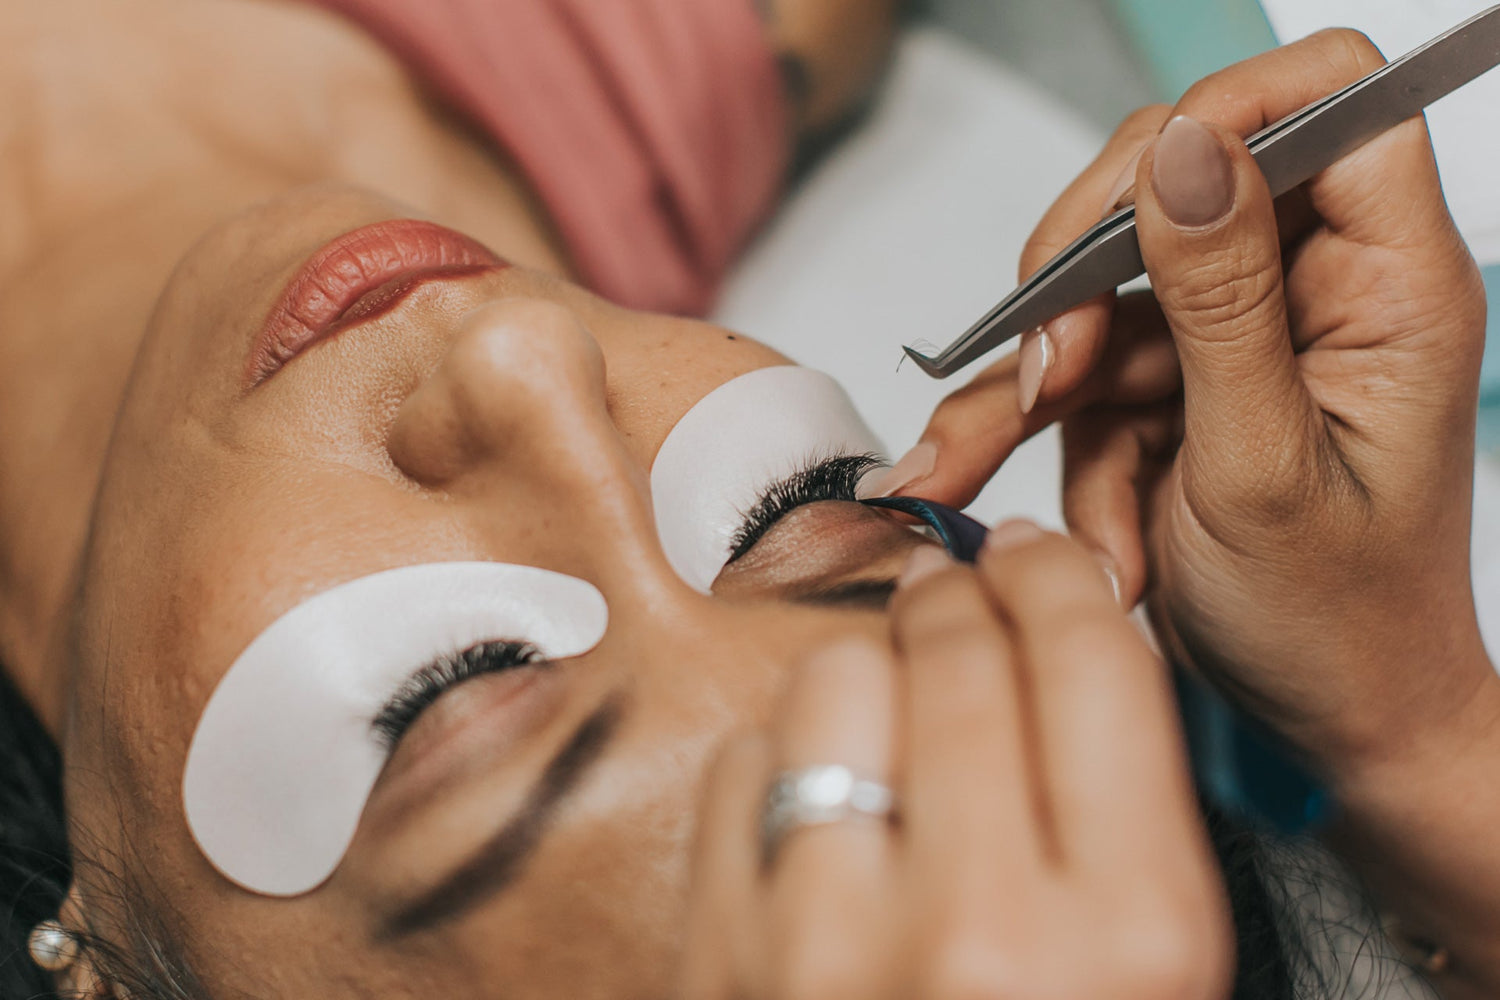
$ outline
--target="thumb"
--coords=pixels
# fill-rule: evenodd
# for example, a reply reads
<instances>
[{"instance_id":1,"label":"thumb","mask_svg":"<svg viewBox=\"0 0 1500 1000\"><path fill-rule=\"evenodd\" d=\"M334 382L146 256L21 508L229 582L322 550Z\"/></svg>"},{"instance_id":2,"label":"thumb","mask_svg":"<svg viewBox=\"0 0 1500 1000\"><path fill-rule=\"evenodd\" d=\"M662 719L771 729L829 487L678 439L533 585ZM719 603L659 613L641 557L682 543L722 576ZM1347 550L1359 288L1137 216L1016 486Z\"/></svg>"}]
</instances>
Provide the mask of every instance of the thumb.
<instances>
[{"instance_id":1,"label":"thumb","mask_svg":"<svg viewBox=\"0 0 1500 1000\"><path fill-rule=\"evenodd\" d=\"M1137 223L1142 255L1181 360L1186 428L1183 456L1200 488L1213 488L1212 508L1225 511L1258 497L1279 507L1288 496L1304 495L1321 423L1319 410L1302 380L1289 330L1278 228L1270 189L1243 141L1236 135L1183 116L1171 120L1143 159L1138 177Z\"/></svg>"}]
</instances>

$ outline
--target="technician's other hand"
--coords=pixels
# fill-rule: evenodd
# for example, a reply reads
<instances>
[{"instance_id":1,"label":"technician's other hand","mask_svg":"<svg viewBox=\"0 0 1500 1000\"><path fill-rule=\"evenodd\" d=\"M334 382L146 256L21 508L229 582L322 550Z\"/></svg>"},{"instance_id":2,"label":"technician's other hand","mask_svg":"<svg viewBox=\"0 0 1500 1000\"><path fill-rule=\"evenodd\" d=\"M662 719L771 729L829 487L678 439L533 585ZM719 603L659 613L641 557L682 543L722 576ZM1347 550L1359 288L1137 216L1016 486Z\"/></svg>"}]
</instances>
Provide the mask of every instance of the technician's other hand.
<instances>
[{"instance_id":1,"label":"technician's other hand","mask_svg":"<svg viewBox=\"0 0 1500 1000\"><path fill-rule=\"evenodd\" d=\"M954 565L934 549L918 553L892 606L894 653L868 640L848 640L815 656L796 679L769 730L731 744L709 782L694 863L683 1000L896 1000L961 997L1224 1000L1233 962L1228 910L1191 788L1167 672L1117 607L1110 586L1086 550L1019 521L997 529L976 570ZM896 789L899 819L858 818L792 829L768 856L759 835L762 805L774 773L838 764Z\"/></svg>"}]
</instances>

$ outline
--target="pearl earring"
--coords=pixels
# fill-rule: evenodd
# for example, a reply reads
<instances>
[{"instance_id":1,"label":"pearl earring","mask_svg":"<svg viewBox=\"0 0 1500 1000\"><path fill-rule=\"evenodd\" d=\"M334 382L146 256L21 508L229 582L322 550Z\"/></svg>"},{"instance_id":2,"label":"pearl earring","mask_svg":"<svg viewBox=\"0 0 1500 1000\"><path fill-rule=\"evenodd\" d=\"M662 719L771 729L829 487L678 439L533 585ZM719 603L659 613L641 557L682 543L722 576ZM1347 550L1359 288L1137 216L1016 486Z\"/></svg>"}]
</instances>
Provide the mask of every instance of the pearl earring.
<instances>
[{"instance_id":1,"label":"pearl earring","mask_svg":"<svg viewBox=\"0 0 1500 1000\"><path fill-rule=\"evenodd\" d=\"M66 970L75 962L78 952L78 943L74 936L55 920L44 920L33 928L28 939L28 949L33 962L41 968L50 972L60 972Z\"/></svg>"}]
</instances>

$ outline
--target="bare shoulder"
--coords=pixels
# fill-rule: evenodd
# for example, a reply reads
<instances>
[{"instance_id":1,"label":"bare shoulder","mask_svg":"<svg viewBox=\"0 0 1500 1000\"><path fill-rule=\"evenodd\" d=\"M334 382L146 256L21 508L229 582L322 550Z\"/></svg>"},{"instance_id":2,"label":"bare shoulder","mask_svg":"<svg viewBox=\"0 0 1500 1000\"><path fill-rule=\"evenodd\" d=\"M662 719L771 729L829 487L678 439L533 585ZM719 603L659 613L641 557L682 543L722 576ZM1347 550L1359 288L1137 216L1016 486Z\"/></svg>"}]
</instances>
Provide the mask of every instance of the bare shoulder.
<instances>
[{"instance_id":1,"label":"bare shoulder","mask_svg":"<svg viewBox=\"0 0 1500 1000\"><path fill-rule=\"evenodd\" d=\"M764 12L773 41L792 79L794 96L799 106L799 127L804 134L813 134L833 126L860 104L878 78L888 60L903 0L762 0L758 5Z\"/></svg>"}]
</instances>

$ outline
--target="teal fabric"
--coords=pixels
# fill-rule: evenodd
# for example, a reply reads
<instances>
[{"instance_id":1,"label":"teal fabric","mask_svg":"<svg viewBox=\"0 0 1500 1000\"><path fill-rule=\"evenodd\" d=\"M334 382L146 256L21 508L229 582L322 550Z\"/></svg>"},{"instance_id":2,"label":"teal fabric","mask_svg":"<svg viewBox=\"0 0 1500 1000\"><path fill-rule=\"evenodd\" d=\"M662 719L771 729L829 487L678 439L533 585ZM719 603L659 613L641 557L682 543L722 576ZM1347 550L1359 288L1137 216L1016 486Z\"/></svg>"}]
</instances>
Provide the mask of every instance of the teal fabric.
<instances>
[{"instance_id":1,"label":"teal fabric","mask_svg":"<svg viewBox=\"0 0 1500 1000\"><path fill-rule=\"evenodd\" d=\"M1488 328L1490 335L1486 345L1482 381L1487 395L1494 396L1500 393L1500 334L1496 334L1500 329L1500 266L1490 266L1483 271L1488 298L1489 317Z\"/></svg>"},{"instance_id":2,"label":"teal fabric","mask_svg":"<svg viewBox=\"0 0 1500 1000\"><path fill-rule=\"evenodd\" d=\"M1180 96L1191 84L1217 70L1274 47L1277 42L1258 0L1113 0L1117 16L1144 60L1162 100L1173 100Z\"/></svg>"},{"instance_id":3,"label":"teal fabric","mask_svg":"<svg viewBox=\"0 0 1500 1000\"><path fill-rule=\"evenodd\" d=\"M1500 456L1500 267L1492 266L1484 271L1489 306L1488 334L1481 378L1482 393L1479 426L1479 445L1483 449Z\"/></svg>"}]
</instances>

